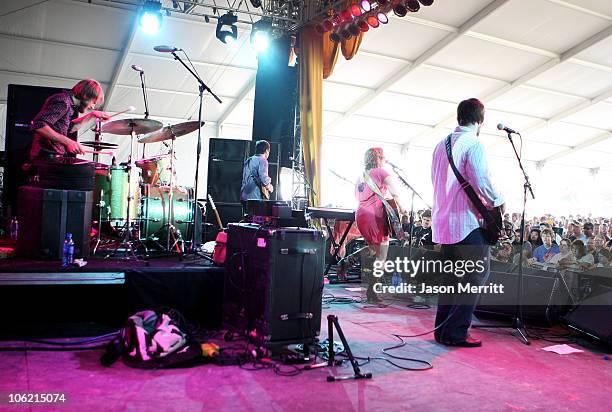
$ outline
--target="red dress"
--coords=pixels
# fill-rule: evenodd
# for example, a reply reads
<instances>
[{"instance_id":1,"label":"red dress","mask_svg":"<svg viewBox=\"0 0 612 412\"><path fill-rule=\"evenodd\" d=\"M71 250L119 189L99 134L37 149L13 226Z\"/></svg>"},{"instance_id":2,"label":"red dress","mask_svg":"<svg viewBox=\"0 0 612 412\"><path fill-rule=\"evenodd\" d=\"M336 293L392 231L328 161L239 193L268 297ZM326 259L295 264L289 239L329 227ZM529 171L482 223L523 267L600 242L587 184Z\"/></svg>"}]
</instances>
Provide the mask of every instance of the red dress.
<instances>
[{"instance_id":1,"label":"red dress","mask_svg":"<svg viewBox=\"0 0 612 412\"><path fill-rule=\"evenodd\" d=\"M359 201L359 205L356 212L356 219L357 227L368 244L379 244L389 239L389 233L386 215L382 202L363 180L362 176L356 186L356 196ZM369 171L370 176L385 197L387 191L387 187L384 181L389 174L384 168L376 168Z\"/></svg>"}]
</instances>

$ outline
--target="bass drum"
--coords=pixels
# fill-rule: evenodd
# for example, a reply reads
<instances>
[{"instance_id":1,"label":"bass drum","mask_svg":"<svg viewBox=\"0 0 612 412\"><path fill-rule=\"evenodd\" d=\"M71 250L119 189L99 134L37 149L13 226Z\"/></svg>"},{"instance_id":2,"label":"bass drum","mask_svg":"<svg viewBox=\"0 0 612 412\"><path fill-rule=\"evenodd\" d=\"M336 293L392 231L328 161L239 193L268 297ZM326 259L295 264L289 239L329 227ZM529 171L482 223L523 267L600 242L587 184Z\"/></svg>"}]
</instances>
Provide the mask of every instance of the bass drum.
<instances>
[{"instance_id":1,"label":"bass drum","mask_svg":"<svg viewBox=\"0 0 612 412\"><path fill-rule=\"evenodd\" d=\"M144 239L157 240L167 240L168 229L166 225L170 222L180 232L183 239L186 240L190 238L190 231L193 224L193 210L194 202L189 191L182 188L174 188L173 193L173 218L170 218L169 186L161 186L159 187L148 187L148 191L142 200L142 228L141 233Z\"/></svg>"}]
</instances>

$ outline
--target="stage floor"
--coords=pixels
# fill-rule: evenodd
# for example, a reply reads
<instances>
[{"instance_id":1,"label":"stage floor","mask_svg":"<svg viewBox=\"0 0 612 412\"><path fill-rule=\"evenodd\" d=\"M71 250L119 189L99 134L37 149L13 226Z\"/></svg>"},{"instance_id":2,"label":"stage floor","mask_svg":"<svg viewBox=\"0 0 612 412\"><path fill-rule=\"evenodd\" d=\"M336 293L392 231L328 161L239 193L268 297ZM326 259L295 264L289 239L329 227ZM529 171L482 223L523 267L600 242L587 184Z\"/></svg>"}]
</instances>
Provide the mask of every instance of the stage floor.
<instances>
[{"instance_id":1,"label":"stage floor","mask_svg":"<svg viewBox=\"0 0 612 412\"><path fill-rule=\"evenodd\" d=\"M38 352L34 351L0 352L0 409L6 408L8 394L18 392L65 393L67 401L54 407L59 410L199 411L203 410L292 411L517 411L608 411L612 402L609 384L612 380L612 361L605 360L602 348L571 344L585 352L571 355L559 355L543 351L543 347L554 343L534 339L527 347L505 330L476 330L473 335L483 338L482 348L446 348L435 343L432 335L407 340L407 346L393 352L397 355L429 360L435 367L427 371L402 371L381 360L375 360L361 368L364 372L373 372L373 379L327 383L328 368L306 371L294 377L279 376L271 369L251 371L234 366L223 367L208 365L185 369L161 370L141 370L129 368L119 361L109 368L102 367L99 362L101 351L70 352ZM411 309L397 302L387 307L373 307L360 304L326 304L323 313L337 315L354 353L362 357L382 357L381 349L397 343L390 334L418 334L432 328L435 309ZM337 297L351 295L340 285L327 286L325 292ZM349 364L336 370L336 374L352 374ZM25 346L29 344L1 342L2 346L12 345ZM327 328L323 326L321 338L325 338ZM403 362L405 366L420 367Z\"/></svg>"}]
</instances>

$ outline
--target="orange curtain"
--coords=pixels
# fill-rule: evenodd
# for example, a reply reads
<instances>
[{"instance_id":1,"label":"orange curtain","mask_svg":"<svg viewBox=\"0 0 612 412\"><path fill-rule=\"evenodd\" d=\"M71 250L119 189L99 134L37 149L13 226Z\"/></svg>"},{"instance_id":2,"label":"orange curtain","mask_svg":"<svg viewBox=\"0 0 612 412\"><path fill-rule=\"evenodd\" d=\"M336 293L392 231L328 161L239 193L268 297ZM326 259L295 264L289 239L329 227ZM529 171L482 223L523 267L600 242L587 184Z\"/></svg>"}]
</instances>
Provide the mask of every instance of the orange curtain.
<instances>
[{"instance_id":1,"label":"orange curtain","mask_svg":"<svg viewBox=\"0 0 612 412\"><path fill-rule=\"evenodd\" d=\"M323 34L322 43L323 75L323 79L327 79L333 72L334 67L336 63L339 53L339 44L330 40L330 31Z\"/></svg>"},{"instance_id":2,"label":"orange curtain","mask_svg":"<svg viewBox=\"0 0 612 412\"><path fill-rule=\"evenodd\" d=\"M364 33L362 32L356 37L352 37L347 40L343 40L341 43L341 47L342 53L346 60L351 60L356 54L358 50L362 40Z\"/></svg>"},{"instance_id":3,"label":"orange curtain","mask_svg":"<svg viewBox=\"0 0 612 412\"><path fill-rule=\"evenodd\" d=\"M308 26L303 28L300 38L301 45L300 49L299 68L301 135L301 139L304 162L304 172L313 189L309 201L312 206L320 206L321 182L322 114L322 89L324 66L324 41L321 35L316 33L313 27Z\"/></svg>"}]
</instances>

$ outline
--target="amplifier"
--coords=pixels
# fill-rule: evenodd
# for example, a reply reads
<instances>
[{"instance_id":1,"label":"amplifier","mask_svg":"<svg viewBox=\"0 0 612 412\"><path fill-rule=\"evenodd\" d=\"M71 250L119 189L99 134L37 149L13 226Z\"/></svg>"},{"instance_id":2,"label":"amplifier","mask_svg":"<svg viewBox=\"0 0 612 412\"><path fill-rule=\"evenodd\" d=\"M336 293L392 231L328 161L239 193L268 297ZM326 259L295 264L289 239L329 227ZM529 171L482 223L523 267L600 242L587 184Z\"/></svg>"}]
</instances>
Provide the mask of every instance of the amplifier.
<instances>
[{"instance_id":1,"label":"amplifier","mask_svg":"<svg viewBox=\"0 0 612 412\"><path fill-rule=\"evenodd\" d=\"M258 225L242 223L228 225L227 257L224 287L224 320L228 330L248 335L257 345L271 347L291 344L312 342L320 333L321 314L322 308L324 241L321 231L310 229L268 228Z\"/></svg>"},{"instance_id":2,"label":"amplifier","mask_svg":"<svg viewBox=\"0 0 612 412\"><path fill-rule=\"evenodd\" d=\"M72 233L75 245L74 258L88 258L90 253L90 237L93 193L89 191L46 189L35 187L23 186L18 189L18 219L19 223L18 252L19 256L40 259L61 259L66 233Z\"/></svg>"}]
</instances>

